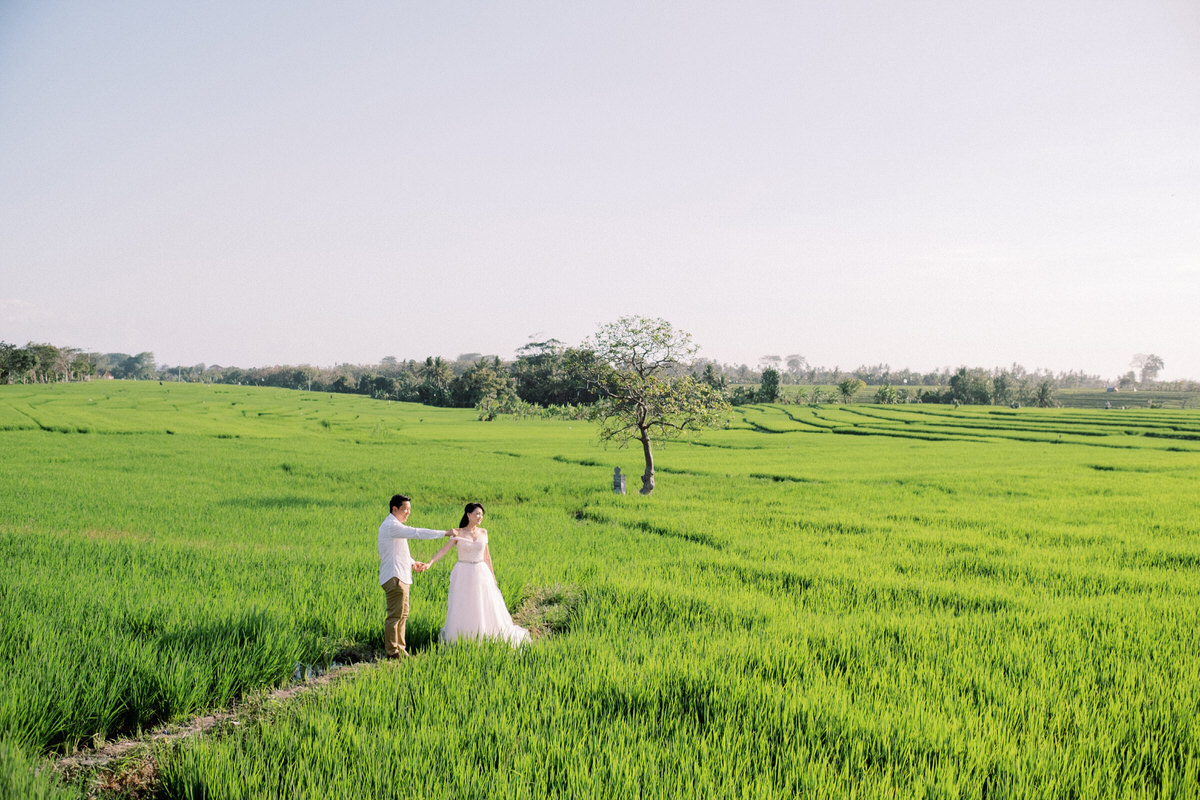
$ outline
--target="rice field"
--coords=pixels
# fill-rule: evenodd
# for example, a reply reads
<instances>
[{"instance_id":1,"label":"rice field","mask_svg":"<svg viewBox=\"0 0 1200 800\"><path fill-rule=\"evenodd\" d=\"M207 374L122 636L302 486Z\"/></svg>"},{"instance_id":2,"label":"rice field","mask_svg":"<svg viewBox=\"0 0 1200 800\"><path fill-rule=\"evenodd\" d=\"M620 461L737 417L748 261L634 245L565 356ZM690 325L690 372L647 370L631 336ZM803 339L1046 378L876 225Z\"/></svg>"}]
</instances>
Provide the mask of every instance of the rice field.
<instances>
[{"instance_id":1,"label":"rice field","mask_svg":"<svg viewBox=\"0 0 1200 800\"><path fill-rule=\"evenodd\" d=\"M532 593L563 585L579 595L554 634L527 647L439 645L449 564L417 577L408 636L417 656L402 663L381 662L287 703L261 706L211 735L157 748L158 798L378 797L1195 797L1200 788L1200 412L1188 410L1018 409L929 406L741 406L724 429L658 449L658 486L651 497L611 494L612 469L641 473L638 451L600 448L588 423L532 419L477 422L473 412L273 389L185 384L97 382L39 387L0 386L0 578L0 796L80 797L88 788L36 768L44 759L232 704L318 667L381 647L383 597L376 583L375 533L393 491L414 497L413 525L456 525L464 501L483 501L502 591L513 608ZM438 544L417 542L415 556L429 556Z\"/></svg>"}]
</instances>

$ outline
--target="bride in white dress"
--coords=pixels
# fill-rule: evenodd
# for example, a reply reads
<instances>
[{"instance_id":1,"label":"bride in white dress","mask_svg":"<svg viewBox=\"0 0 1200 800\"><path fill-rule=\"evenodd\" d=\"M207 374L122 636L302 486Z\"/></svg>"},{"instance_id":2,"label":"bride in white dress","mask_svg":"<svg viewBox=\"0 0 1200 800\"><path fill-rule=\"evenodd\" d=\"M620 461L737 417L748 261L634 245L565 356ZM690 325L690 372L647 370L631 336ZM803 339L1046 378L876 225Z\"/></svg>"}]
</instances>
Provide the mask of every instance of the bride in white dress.
<instances>
[{"instance_id":1,"label":"bride in white dress","mask_svg":"<svg viewBox=\"0 0 1200 800\"><path fill-rule=\"evenodd\" d=\"M481 638L504 639L514 645L524 644L530 640L528 631L514 624L499 590L488 546L488 532L479 526L484 516L484 506L479 503L468 503L458 529L445 546L435 554L424 568L430 568L453 548L458 547L458 560L450 575L446 621L440 635L444 642L452 643L462 638Z\"/></svg>"}]
</instances>

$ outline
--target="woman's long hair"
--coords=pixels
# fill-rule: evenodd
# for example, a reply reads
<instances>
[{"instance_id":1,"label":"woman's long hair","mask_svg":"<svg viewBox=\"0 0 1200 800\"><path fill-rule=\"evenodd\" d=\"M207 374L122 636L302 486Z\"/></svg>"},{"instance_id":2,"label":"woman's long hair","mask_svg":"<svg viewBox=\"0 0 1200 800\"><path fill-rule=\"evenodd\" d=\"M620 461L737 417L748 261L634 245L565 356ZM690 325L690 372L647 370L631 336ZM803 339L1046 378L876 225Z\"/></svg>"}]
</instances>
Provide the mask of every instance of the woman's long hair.
<instances>
[{"instance_id":1,"label":"woman's long hair","mask_svg":"<svg viewBox=\"0 0 1200 800\"><path fill-rule=\"evenodd\" d=\"M464 528L468 525L469 521L468 515L472 512L477 509L485 510L483 504L476 502L471 502L466 504L462 518L459 524L459 528Z\"/></svg>"}]
</instances>

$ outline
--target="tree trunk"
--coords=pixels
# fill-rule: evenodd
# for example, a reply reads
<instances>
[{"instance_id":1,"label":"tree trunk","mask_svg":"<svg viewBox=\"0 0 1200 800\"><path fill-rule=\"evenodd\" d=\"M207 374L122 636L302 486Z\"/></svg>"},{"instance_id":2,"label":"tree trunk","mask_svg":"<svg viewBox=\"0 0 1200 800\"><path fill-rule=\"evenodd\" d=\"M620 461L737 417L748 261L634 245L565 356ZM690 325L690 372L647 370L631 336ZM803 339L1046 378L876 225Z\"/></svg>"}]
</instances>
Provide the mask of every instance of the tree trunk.
<instances>
[{"instance_id":1,"label":"tree trunk","mask_svg":"<svg viewBox=\"0 0 1200 800\"><path fill-rule=\"evenodd\" d=\"M643 430L641 433L641 440L643 447L646 467L645 472L642 477L643 486L640 490L640 494L648 495L654 490L654 465L650 439L647 431Z\"/></svg>"}]
</instances>

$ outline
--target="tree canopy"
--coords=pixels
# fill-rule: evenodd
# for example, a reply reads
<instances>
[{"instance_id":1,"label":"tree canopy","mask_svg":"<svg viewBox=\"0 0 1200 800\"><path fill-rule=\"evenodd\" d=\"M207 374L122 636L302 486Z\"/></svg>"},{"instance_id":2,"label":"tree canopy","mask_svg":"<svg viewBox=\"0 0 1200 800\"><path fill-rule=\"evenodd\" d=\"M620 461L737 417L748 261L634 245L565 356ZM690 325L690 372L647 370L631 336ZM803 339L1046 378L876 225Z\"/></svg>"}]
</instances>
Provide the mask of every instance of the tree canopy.
<instances>
[{"instance_id":1,"label":"tree canopy","mask_svg":"<svg viewBox=\"0 0 1200 800\"><path fill-rule=\"evenodd\" d=\"M1139 371L1141 376L1140 380L1144 384L1155 379L1164 366L1163 358L1155 354L1146 354L1140 353L1134 355L1130 365L1134 367Z\"/></svg>"},{"instance_id":2,"label":"tree canopy","mask_svg":"<svg viewBox=\"0 0 1200 800\"><path fill-rule=\"evenodd\" d=\"M758 401L765 403L774 403L779 399L780 391L780 374L778 370L770 367L763 370L760 387L758 394Z\"/></svg>"},{"instance_id":3,"label":"tree canopy","mask_svg":"<svg viewBox=\"0 0 1200 800\"><path fill-rule=\"evenodd\" d=\"M634 440L641 442L645 463L641 493L649 495L655 487L653 441L667 439L720 424L730 407L721 392L712 385L683 372L697 351L689 333L676 329L664 319L625 316L604 326L581 348L573 353L571 367L600 398L593 407L592 418L599 422L599 438L623 446Z\"/></svg>"}]
</instances>

